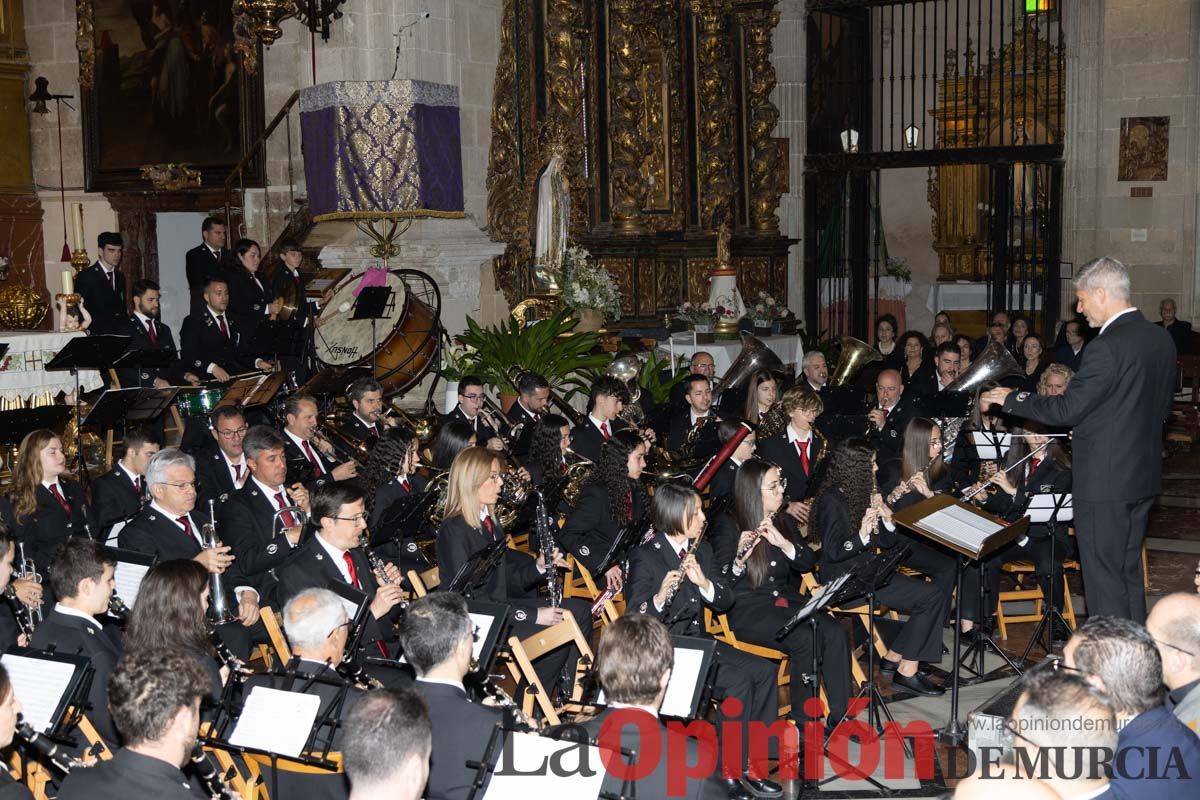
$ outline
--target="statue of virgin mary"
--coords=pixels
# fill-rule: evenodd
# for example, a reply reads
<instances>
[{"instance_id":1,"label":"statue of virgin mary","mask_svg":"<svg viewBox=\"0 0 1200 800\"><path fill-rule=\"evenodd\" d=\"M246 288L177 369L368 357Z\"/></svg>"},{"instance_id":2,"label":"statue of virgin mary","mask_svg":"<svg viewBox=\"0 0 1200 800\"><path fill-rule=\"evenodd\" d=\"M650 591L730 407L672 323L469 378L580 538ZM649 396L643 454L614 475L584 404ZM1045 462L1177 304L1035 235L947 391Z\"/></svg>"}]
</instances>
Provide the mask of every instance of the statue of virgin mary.
<instances>
[{"instance_id":1,"label":"statue of virgin mary","mask_svg":"<svg viewBox=\"0 0 1200 800\"><path fill-rule=\"evenodd\" d=\"M560 143L552 147L552 155L538 182L535 248L534 283L537 291L556 295L560 290L558 281L561 271L568 238L570 206L569 184L564 169L563 147Z\"/></svg>"}]
</instances>

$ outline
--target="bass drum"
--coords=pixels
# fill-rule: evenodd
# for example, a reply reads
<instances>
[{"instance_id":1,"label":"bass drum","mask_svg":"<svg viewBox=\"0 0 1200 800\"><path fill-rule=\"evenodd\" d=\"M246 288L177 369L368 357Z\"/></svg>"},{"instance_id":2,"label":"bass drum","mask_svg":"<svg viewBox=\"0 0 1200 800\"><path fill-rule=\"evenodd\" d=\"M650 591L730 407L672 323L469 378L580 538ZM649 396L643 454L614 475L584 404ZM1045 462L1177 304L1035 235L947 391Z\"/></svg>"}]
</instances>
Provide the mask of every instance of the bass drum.
<instances>
[{"instance_id":1,"label":"bass drum","mask_svg":"<svg viewBox=\"0 0 1200 800\"><path fill-rule=\"evenodd\" d=\"M385 317L375 322L375 377L380 382L385 398L401 394L417 384L435 364L439 346L441 297L436 282L423 271L402 269L389 271L385 280L392 291L391 303L385 310ZM372 355L372 323L368 320L353 320L356 290L362 277L361 273L346 277L335 289L334 297L320 314L320 325L315 332L316 357L327 368L340 369L371 364Z\"/></svg>"}]
</instances>

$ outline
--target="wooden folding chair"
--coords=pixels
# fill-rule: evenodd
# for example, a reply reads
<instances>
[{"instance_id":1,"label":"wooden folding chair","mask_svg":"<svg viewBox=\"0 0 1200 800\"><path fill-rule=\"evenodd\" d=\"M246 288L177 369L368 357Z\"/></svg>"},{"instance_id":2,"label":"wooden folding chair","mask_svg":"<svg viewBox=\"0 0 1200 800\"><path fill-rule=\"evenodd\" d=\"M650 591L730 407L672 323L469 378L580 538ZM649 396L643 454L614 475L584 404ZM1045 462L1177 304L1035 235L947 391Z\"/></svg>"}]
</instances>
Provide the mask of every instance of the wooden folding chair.
<instances>
[{"instance_id":1,"label":"wooden folding chair","mask_svg":"<svg viewBox=\"0 0 1200 800\"><path fill-rule=\"evenodd\" d=\"M567 614L562 622L545 628L521 641L514 636L509 638L509 655L508 668L511 676L518 685L524 680L529 686L522 700L522 712L532 718L535 702L549 724L559 725L561 711L581 701L586 676L590 665L594 659L589 643L582 633L573 616ZM557 709L534 669L533 662L552 651L574 643L580 654L576 666L571 695L572 704Z\"/></svg>"},{"instance_id":2,"label":"wooden folding chair","mask_svg":"<svg viewBox=\"0 0 1200 800\"><path fill-rule=\"evenodd\" d=\"M245 800L249 800L256 796L257 787L256 780L243 775L229 751L223 749L204 745L205 753L215 759L217 768L224 782ZM209 736L212 726L210 722L202 722L199 728L200 736Z\"/></svg>"},{"instance_id":3,"label":"wooden folding chair","mask_svg":"<svg viewBox=\"0 0 1200 800\"><path fill-rule=\"evenodd\" d=\"M245 752L243 756L247 767L248 778L245 782L247 792L242 793L243 800L270 800L269 789L269 771L272 766L272 757L262 754ZM334 770L325 769L280 756L274 757L274 767L281 772L299 775L324 776L344 774L343 756L341 752L331 751L326 758L336 766Z\"/></svg>"},{"instance_id":4,"label":"wooden folding chair","mask_svg":"<svg viewBox=\"0 0 1200 800\"><path fill-rule=\"evenodd\" d=\"M732 632L725 614L714 615L709 608L705 608L705 623L706 631L715 638L740 651L778 662L777 683L780 689L790 686L790 673L787 653L781 650L739 640ZM778 712L779 718L788 718L792 707L789 693L789 703L780 703ZM829 709L823 687L819 690L824 709Z\"/></svg>"},{"instance_id":5,"label":"wooden folding chair","mask_svg":"<svg viewBox=\"0 0 1200 800\"><path fill-rule=\"evenodd\" d=\"M270 606L260 608L260 618L268 634L272 647L284 665L291 661L291 652L282 628L281 617Z\"/></svg>"},{"instance_id":6,"label":"wooden folding chair","mask_svg":"<svg viewBox=\"0 0 1200 800\"><path fill-rule=\"evenodd\" d=\"M997 628L1001 639L1007 639L1007 626L1011 624L1039 622L1043 614L1043 603L1046 599L1040 586L1031 589L1021 588L1009 591L1000 591L997 601ZM1070 569L1078 569L1078 562L1069 559L1064 562L1064 573L1063 588L1064 596L1063 615L1073 630L1077 625L1069 587L1064 574ZM1017 560L1003 563L1001 567L1003 571L1017 576L1018 587L1021 587L1022 576L1035 573L1035 565L1029 560ZM1005 603L1033 600L1034 604L1034 613L1020 615L1006 614L1004 608Z\"/></svg>"},{"instance_id":7,"label":"wooden folding chair","mask_svg":"<svg viewBox=\"0 0 1200 800\"><path fill-rule=\"evenodd\" d=\"M440 585L440 574L438 566L422 572L418 572L415 570L408 570L407 575L415 597L423 597Z\"/></svg>"},{"instance_id":8,"label":"wooden folding chair","mask_svg":"<svg viewBox=\"0 0 1200 800\"><path fill-rule=\"evenodd\" d=\"M589 570L572 555L567 555L568 570L564 580L563 598L576 597L586 599L593 604L602 594ZM619 593L613 597L606 600L602 606L600 620L601 626L606 626L619 617L624 611L623 595Z\"/></svg>"},{"instance_id":9,"label":"wooden folding chair","mask_svg":"<svg viewBox=\"0 0 1200 800\"><path fill-rule=\"evenodd\" d=\"M880 633L877 626L872 627L869 623L869 607L866 603L851 608L832 607L828 610L833 613L858 616L865 630L874 630L874 645L879 658L885 658L888 648ZM818 585L815 575L811 573L802 573L802 584L806 592L811 595L816 589ZM852 660L852 669L856 681L862 682L864 673L856 658ZM898 615L893 611L882 609L877 603L876 610L877 616L886 616L890 619L898 619Z\"/></svg>"}]
</instances>

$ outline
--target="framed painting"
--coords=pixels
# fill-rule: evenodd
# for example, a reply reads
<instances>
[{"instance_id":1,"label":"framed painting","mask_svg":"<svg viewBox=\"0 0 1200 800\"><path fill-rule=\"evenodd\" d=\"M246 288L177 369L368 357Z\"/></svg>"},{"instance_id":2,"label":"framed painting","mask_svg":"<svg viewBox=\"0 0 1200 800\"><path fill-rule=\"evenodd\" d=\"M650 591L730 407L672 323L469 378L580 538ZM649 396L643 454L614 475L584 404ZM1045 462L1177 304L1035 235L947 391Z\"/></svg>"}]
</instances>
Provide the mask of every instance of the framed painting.
<instances>
[{"instance_id":1,"label":"framed painting","mask_svg":"<svg viewBox=\"0 0 1200 800\"><path fill-rule=\"evenodd\" d=\"M200 188L219 188L260 135L264 119L260 45L239 34L229 0L76 0L86 191L144 191L154 187L139 175L143 165L186 165L200 173ZM262 185L261 163L246 173L246 185Z\"/></svg>"}]
</instances>

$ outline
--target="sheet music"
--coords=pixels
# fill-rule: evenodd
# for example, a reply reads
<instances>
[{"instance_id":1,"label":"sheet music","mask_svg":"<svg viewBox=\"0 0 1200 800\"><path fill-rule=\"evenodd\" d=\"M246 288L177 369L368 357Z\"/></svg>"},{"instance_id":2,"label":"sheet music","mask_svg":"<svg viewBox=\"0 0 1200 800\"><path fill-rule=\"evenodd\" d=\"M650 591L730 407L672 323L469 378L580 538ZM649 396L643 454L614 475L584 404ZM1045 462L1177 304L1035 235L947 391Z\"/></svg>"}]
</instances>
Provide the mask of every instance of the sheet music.
<instances>
[{"instance_id":1,"label":"sheet music","mask_svg":"<svg viewBox=\"0 0 1200 800\"><path fill-rule=\"evenodd\" d=\"M1011 445L1012 438L1011 434L975 431L972 435L972 441L976 449L978 458L985 460L994 460L1005 457Z\"/></svg>"},{"instance_id":2,"label":"sheet music","mask_svg":"<svg viewBox=\"0 0 1200 800\"><path fill-rule=\"evenodd\" d=\"M127 525L127 520L122 520L122 521L115 523L109 532L109 534L105 544L110 547L118 547L119 532Z\"/></svg>"},{"instance_id":3,"label":"sheet music","mask_svg":"<svg viewBox=\"0 0 1200 800\"><path fill-rule=\"evenodd\" d=\"M148 566L134 563L118 561L115 570L115 592L129 609L133 609L140 589L140 584L145 575L149 570Z\"/></svg>"},{"instance_id":4,"label":"sheet music","mask_svg":"<svg viewBox=\"0 0 1200 800\"><path fill-rule=\"evenodd\" d=\"M987 539L1005 527L989 520L952 504L920 520L920 526L955 544L972 553L979 553Z\"/></svg>"},{"instance_id":5,"label":"sheet music","mask_svg":"<svg viewBox=\"0 0 1200 800\"><path fill-rule=\"evenodd\" d=\"M674 665L660 710L662 715L684 718L690 717L692 713L692 703L697 684L706 677L700 674L704 658L704 652L696 649L674 647Z\"/></svg>"},{"instance_id":6,"label":"sheet music","mask_svg":"<svg viewBox=\"0 0 1200 800\"><path fill-rule=\"evenodd\" d=\"M339 598L345 610L349 620L353 621L359 609L359 605L356 603L339 595Z\"/></svg>"},{"instance_id":7,"label":"sheet music","mask_svg":"<svg viewBox=\"0 0 1200 800\"><path fill-rule=\"evenodd\" d=\"M1031 522L1038 523L1048 522L1053 516L1056 522L1061 523L1073 521L1073 497L1069 493L1064 496L1064 494L1031 494L1027 514ZM1061 504L1056 514L1054 509Z\"/></svg>"},{"instance_id":8,"label":"sheet music","mask_svg":"<svg viewBox=\"0 0 1200 800\"><path fill-rule=\"evenodd\" d=\"M494 619L489 615L471 612L469 614L476 628L476 635L472 645L473 653L473 657L478 660L480 656L483 646L494 623Z\"/></svg>"},{"instance_id":9,"label":"sheet music","mask_svg":"<svg viewBox=\"0 0 1200 800\"><path fill-rule=\"evenodd\" d=\"M300 756L312 730L320 707L321 698L317 695L310 695L256 686L251 691L229 741L231 745L269 752L292 757Z\"/></svg>"},{"instance_id":10,"label":"sheet music","mask_svg":"<svg viewBox=\"0 0 1200 800\"><path fill-rule=\"evenodd\" d=\"M484 796L485 800L528 800L532 797L566 797L593 800L598 797L606 774L599 747L560 741L530 733L510 733L504 746L508 752L500 757L507 768L493 773ZM590 774L581 770L581 758L586 758ZM545 769L546 763L555 763L555 769Z\"/></svg>"},{"instance_id":11,"label":"sheet music","mask_svg":"<svg viewBox=\"0 0 1200 800\"><path fill-rule=\"evenodd\" d=\"M806 620L823 601L826 597L830 597L837 593L849 579L852 573L846 572L831 581L818 587L804 607L798 612L797 619Z\"/></svg>"},{"instance_id":12,"label":"sheet music","mask_svg":"<svg viewBox=\"0 0 1200 800\"><path fill-rule=\"evenodd\" d=\"M9 653L0 657L0 661L6 669L15 695L21 701L23 718L38 732L47 733L55 721L54 715L69 688L75 669L74 665L65 662L34 658Z\"/></svg>"}]
</instances>

